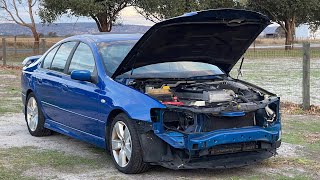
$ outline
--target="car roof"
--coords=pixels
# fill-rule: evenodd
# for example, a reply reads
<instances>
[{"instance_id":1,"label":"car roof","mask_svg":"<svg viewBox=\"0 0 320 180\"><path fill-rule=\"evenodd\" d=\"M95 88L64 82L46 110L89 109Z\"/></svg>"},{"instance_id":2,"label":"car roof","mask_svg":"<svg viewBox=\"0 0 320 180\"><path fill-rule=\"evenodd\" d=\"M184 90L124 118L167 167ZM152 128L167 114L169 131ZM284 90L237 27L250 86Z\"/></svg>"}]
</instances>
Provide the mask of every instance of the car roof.
<instances>
[{"instance_id":1,"label":"car roof","mask_svg":"<svg viewBox=\"0 0 320 180\"><path fill-rule=\"evenodd\" d=\"M65 41L74 40L89 40L89 41L97 43L102 42L108 42L125 41L129 41L133 40L134 41L139 40L142 36L144 34L120 34L106 33L103 33L99 34L90 34L78 35L67 38Z\"/></svg>"}]
</instances>

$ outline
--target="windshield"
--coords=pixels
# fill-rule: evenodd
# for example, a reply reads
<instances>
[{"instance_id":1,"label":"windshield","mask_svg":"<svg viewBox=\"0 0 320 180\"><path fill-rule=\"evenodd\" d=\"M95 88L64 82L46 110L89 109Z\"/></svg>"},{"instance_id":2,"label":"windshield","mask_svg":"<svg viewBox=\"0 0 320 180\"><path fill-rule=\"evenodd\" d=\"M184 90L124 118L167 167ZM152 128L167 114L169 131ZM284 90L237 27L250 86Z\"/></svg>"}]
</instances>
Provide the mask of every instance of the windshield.
<instances>
[{"instance_id":1,"label":"windshield","mask_svg":"<svg viewBox=\"0 0 320 180\"><path fill-rule=\"evenodd\" d=\"M121 77L127 77L129 76L137 78L138 77L159 78L186 78L202 76L222 75L225 73L217 67L217 66L205 63L197 62L181 61L183 62L170 62L154 64L145 66L135 69L132 71L126 73Z\"/></svg>"},{"instance_id":2,"label":"windshield","mask_svg":"<svg viewBox=\"0 0 320 180\"><path fill-rule=\"evenodd\" d=\"M170 62L160 63L148 65L134 69L119 76L120 77L134 77L139 78L137 77L146 78L144 77L153 78L188 78L198 76L203 76L222 75L225 73L220 69L214 65L198 62L182 61L180 62ZM123 42L110 43L104 42L98 44L99 52L102 58L106 70L108 75L113 74L132 48L135 45L136 41L121 41Z\"/></svg>"},{"instance_id":3,"label":"windshield","mask_svg":"<svg viewBox=\"0 0 320 180\"><path fill-rule=\"evenodd\" d=\"M136 41L119 41L121 42L111 43L103 42L97 44L99 49L100 57L101 55L106 70L108 75L110 75L114 73L120 64L124 59L132 48L135 45Z\"/></svg>"}]
</instances>

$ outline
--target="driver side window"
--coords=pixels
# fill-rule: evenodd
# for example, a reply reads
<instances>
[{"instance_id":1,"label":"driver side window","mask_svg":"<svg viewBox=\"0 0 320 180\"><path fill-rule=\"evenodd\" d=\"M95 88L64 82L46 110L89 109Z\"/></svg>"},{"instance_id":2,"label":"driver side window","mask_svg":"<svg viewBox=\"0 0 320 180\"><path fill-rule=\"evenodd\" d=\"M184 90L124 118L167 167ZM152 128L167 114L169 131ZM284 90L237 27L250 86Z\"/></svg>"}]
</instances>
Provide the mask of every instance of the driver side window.
<instances>
[{"instance_id":1,"label":"driver side window","mask_svg":"<svg viewBox=\"0 0 320 180\"><path fill-rule=\"evenodd\" d=\"M95 68L95 60L92 52L89 46L83 43L80 43L75 52L71 60L70 66L69 67L68 74L72 74L70 73L74 70L89 70L92 74Z\"/></svg>"}]
</instances>

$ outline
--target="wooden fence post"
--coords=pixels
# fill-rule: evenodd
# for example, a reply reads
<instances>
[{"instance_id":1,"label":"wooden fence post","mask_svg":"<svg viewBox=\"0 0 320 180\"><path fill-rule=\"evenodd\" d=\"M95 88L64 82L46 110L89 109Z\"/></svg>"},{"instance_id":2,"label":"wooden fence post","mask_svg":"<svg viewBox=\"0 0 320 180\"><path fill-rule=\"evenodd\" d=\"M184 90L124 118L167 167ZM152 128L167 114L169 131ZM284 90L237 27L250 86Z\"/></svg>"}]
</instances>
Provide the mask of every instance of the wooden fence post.
<instances>
[{"instance_id":1,"label":"wooden fence post","mask_svg":"<svg viewBox=\"0 0 320 180\"><path fill-rule=\"evenodd\" d=\"M3 52L2 53L3 65L6 66L6 59L7 61L6 57L7 59L6 54L6 39L4 38L2 38L2 48Z\"/></svg>"},{"instance_id":2,"label":"wooden fence post","mask_svg":"<svg viewBox=\"0 0 320 180\"><path fill-rule=\"evenodd\" d=\"M42 50L41 49L43 55L46 51L46 39L42 38L44 39L41 39L41 48Z\"/></svg>"},{"instance_id":3,"label":"wooden fence post","mask_svg":"<svg viewBox=\"0 0 320 180\"><path fill-rule=\"evenodd\" d=\"M17 56L17 36L14 36L14 55Z\"/></svg>"},{"instance_id":4,"label":"wooden fence post","mask_svg":"<svg viewBox=\"0 0 320 180\"><path fill-rule=\"evenodd\" d=\"M303 43L303 79L302 83L303 88L302 92L303 98L303 109L306 110L310 109L310 43Z\"/></svg>"}]
</instances>

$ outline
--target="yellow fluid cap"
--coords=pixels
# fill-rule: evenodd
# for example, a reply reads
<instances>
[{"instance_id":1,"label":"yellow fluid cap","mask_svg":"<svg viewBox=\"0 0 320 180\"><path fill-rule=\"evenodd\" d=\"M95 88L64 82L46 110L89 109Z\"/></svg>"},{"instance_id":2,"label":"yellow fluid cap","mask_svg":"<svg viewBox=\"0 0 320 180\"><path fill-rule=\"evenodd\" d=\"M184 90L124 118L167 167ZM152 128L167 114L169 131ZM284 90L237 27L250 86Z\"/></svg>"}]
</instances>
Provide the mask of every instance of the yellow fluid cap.
<instances>
[{"instance_id":1,"label":"yellow fluid cap","mask_svg":"<svg viewBox=\"0 0 320 180\"><path fill-rule=\"evenodd\" d=\"M163 86L162 89L166 90L170 90L170 86Z\"/></svg>"}]
</instances>

